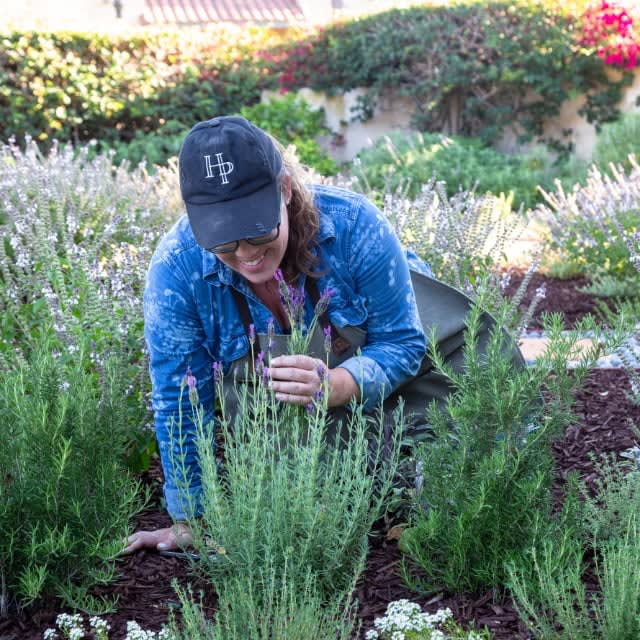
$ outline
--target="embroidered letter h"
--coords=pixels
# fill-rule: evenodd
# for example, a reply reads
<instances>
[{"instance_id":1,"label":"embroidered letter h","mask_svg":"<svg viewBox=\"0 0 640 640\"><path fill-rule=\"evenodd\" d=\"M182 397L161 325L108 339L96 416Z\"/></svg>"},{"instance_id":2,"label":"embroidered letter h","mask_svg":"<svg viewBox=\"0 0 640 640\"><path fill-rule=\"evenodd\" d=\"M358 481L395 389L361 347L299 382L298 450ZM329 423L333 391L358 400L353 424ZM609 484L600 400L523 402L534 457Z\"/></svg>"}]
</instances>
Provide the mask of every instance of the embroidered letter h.
<instances>
[{"instance_id":1,"label":"embroidered letter h","mask_svg":"<svg viewBox=\"0 0 640 640\"><path fill-rule=\"evenodd\" d=\"M206 170L206 178L210 178L215 177L213 170L215 168L220 169L218 174L222 180L222 184L228 184L229 182L227 175L234 171L234 167L233 163L223 161L222 153L216 153L217 164L212 164L210 155L204 155Z\"/></svg>"}]
</instances>

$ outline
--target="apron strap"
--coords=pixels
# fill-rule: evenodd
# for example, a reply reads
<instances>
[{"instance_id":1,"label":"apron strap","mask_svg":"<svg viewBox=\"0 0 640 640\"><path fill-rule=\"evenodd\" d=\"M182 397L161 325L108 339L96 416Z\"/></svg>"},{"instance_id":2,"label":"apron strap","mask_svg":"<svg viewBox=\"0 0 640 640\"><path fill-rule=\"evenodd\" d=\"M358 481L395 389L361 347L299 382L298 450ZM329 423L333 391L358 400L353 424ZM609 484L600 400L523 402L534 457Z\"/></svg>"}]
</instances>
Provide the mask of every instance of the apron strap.
<instances>
[{"instance_id":1,"label":"apron strap","mask_svg":"<svg viewBox=\"0 0 640 640\"><path fill-rule=\"evenodd\" d=\"M231 291L237 308L244 326L247 337L251 336L250 326L254 323L247 302L246 297L239 291L235 288L231 286ZM258 354L261 350L260 341L254 324L255 344L256 346L255 350Z\"/></svg>"},{"instance_id":2,"label":"apron strap","mask_svg":"<svg viewBox=\"0 0 640 640\"><path fill-rule=\"evenodd\" d=\"M319 316L319 322L323 329L331 327L332 345L332 349L335 354L339 355L345 352L350 347L350 343L344 338L340 334L332 324L326 310ZM244 326L247 337L250 335L250 326L253 322L250 310L245 295L235 288L231 286L231 291L237 308ZM305 280L305 289L309 296L315 309L320 299L320 295L316 279L308 276ZM260 352L261 348L258 334L254 327L256 352Z\"/></svg>"}]
</instances>

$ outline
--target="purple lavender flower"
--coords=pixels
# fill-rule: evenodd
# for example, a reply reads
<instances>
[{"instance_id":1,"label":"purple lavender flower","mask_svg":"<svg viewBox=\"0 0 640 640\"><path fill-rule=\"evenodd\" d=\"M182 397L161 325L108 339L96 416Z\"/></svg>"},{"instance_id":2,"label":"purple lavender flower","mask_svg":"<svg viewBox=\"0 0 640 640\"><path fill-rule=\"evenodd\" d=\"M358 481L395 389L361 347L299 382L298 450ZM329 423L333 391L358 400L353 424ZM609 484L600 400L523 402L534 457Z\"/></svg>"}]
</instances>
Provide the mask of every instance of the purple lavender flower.
<instances>
[{"instance_id":1,"label":"purple lavender flower","mask_svg":"<svg viewBox=\"0 0 640 640\"><path fill-rule=\"evenodd\" d=\"M215 361L212 366L214 381L216 385L220 384L222 382L223 374L223 368L221 362Z\"/></svg>"},{"instance_id":2,"label":"purple lavender flower","mask_svg":"<svg viewBox=\"0 0 640 640\"><path fill-rule=\"evenodd\" d=\"M316 316L320 316L325 313L328 307L329 302L331 298L335 293L335 289L328 287L323 290L323 291L319 300L315 307L314 312Z\"/></svg>"},{"instance_id":3,"label":"purple lavender flower","mask_svg":"<svg viewBox=\"0 0 640 640\"><path fill-rule=\"evenodd\" d=\"M313 414L315 410L315 406L313 402L309 402L306 406L307 413L309 414Z\"/></svg>"},{"instance_id":4,"label":"purple lavender flower","mask_svg":"<svg viewBox=\"0 0 640 640\"><path fill-rule=\"evenodd\" d=\"M189 399L192 405L196 405L199 401L199 397L197 389L197 380L193 374L189 366L185 375L182 382L182 387L188 386L188 391Z\"/></svg>"},{"instance_id":5,"label":"purple lavender flower","mask_svg":"<svg viewBox=\"0 0 640 640\"><path fill-rule=\"evenodd\" d=\"M284 281L284 278L282 270L278 268L277 270L276 268L274 275L274 279L279 283Z\"/></svg>"},{"instance_id":6,"label":"purple lavender flower","mask_svg":"<svg viewBox=\"0 0 640 640\"><path fill-rule=\"evenodd\" d=\"M252 347L255 344L256 334L255 326L253 323L249 325L249 340Z\"/></svg>"},{"instance_id":7,"label":"purple lavender flower","mask_svg":"<svg viewBox=\"0 0 640 640\"><path fill-rule=\"evenodd\" d=\"M316 371L318 375L319 379L321 383L324 382L326 375L326 367L323 362L319 362L316 368Z\"/></svg>"},{"instance_id":8,"label":"purple lavender flower","mask_svg":"<svg viewBox=\"0 0 640 640\"><path fill-rule=\"evenodd\" d=\"M258 375L261 375L263 371L264 367L264 362L265 354L262 350L257 354L255 365L255 370Z\"/></svg>"},{"instance_id":9,"label":"purple lavender flower","mask_svg":"<svg viewBox=\"0 0 640 640\"><path fill-rule=\"evenodd\" d=\"M331 352L332 346L331 325L327 325L327 326L323 328L324 340L324 349L327 354Z\"/></svg>"}]
</instances>

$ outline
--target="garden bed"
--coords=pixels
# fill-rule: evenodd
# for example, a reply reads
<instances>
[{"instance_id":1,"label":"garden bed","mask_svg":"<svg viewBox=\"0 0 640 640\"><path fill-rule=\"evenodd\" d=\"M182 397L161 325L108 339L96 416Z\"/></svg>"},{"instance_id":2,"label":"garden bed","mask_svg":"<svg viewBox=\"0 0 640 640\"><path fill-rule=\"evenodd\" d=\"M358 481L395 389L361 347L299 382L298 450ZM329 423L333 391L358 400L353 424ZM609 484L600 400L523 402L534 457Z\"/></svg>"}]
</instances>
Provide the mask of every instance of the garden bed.
<instances>
[{"instance_id":1,"label":"garden bed","mask_svg":"<svg viewBox=\"0 0 640 640\"><path fill-rule=\"evenodd\" d=\"M368 564L356 592L362 629L361 636L372 624L374 618L383 615L388 603L399 598L408 598L421 604L428 612L449 606L460 623L488 627L496 639L522 639L530 637L509 600L496 601L492 592L473 594L414 593L404 586L398 572L401 557L393 531L381 526L372 536ZM577 396L576 409L579 423L566 429L564 437L555 444L554 452L558 465L556 488L560 493L563 480L569 471L576 470L587 482L592 476L595 467L590 455L606 452L621 452L634 445L633 423L640 424L640 407L633 405L627 397L629 382L625 373L616 369L598 369L591 373L587 383ZM124 639L127 620L136 620L144 629L157 630L166 622L170 609L177 610L178 602L171 584L175 578L182 585L192 581L196 592L203 589L205 610L214 613L216 600L213 589L191 577L185 560L162 557L155 553L142 552L119 561L120 577L116 583L102 590L100 594L118 596L118 611L104 616L112 627L112 640ZM547 283L547 295L540 309L550 311L563 310L569 327L580 316L595 309L595 303L588 295L579 293L575 288L584 285L583 280L555 281L534 275L533 290L544 279ZM45 629L54 626L55 616L61 611L51 608L30 611L20 618L14 617L0 622L0 640L40 640ZM159 509L160 477L157 463L144 479L155 488L155 505L138 517L137 527L154 528L169 525L170 519ZM517 283L518 275L514 273L513 286Z\"/></svg>"}]
</instances>

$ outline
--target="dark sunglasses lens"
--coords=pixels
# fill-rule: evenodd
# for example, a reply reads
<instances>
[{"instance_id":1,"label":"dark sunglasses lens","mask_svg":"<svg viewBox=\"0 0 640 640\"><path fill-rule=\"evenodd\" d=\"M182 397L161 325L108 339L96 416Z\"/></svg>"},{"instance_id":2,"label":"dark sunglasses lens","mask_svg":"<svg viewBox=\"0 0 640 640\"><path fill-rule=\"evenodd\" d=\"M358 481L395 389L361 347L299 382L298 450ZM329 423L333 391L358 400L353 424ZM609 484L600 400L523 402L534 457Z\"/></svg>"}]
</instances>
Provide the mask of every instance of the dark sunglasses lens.
<instances>
[{"instance_id":1,"label":"dark sunglasses lens","mask_svg":"<svg viewBox=\"0 0 640 640\"><path fill-rule=\"evenodd\" d=\"M238 242L234 242L221 245L215 246L210 249L211 252L215 254L223 254L232 253L236 250L238 246Z\"/></svg>"}]
</instances>

